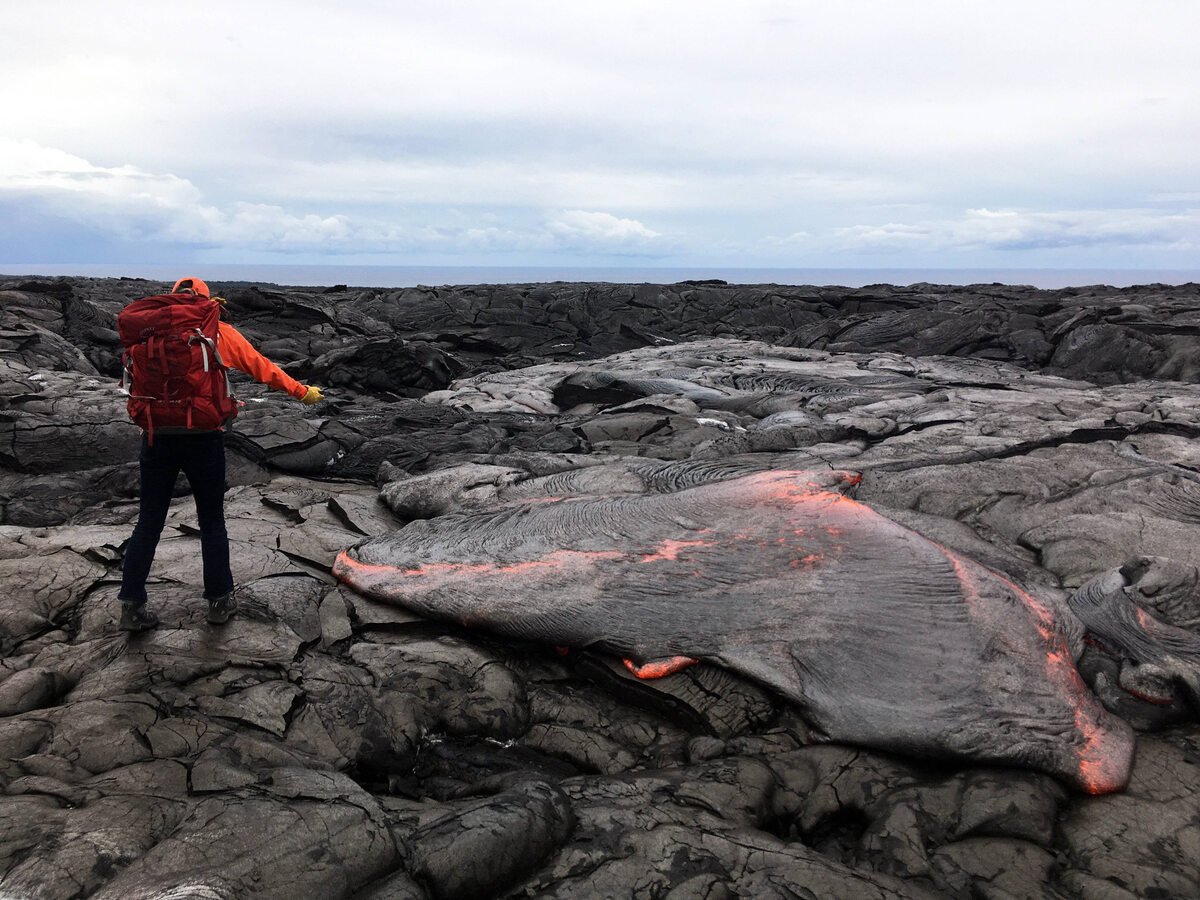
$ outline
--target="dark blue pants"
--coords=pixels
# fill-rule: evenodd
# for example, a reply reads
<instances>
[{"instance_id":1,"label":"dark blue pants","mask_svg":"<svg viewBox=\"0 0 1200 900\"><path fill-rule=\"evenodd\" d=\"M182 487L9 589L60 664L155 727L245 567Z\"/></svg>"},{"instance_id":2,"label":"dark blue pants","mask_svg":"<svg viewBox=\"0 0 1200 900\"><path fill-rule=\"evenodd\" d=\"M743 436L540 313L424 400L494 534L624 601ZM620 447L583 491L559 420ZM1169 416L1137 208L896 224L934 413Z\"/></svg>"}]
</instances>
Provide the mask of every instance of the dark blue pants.
<instances>
[{"instance_id":1,"label":"dark blue pants","mask_svg":"<svg viewBox=\"0 0 1200 900\"><path fill-rule=\"evenodd\" d=\"M144 435L140 455L140 508L138 520L125 552L122 585L119 596L123 602L141 604L148 600L145 585L169 508L176 479L181 470L186 476L195 500L200 534L204 579L204 598L212 599L234 589L230 568L228 539L224 520L225 460L223 431L186 434L156 434L152 445Z\"/></svg>"}]
</instances>

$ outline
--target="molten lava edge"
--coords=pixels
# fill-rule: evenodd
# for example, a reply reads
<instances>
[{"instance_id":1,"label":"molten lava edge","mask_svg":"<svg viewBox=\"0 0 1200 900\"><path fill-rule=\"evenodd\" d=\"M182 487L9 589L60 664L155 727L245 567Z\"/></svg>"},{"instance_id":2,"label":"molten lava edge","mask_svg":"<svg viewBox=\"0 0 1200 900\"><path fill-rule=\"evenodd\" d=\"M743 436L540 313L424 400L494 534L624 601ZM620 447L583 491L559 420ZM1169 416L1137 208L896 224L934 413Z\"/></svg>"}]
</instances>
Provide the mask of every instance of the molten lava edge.
<instances>
[{"instance_id":1,"label":"molten lava edge","mask_svg":"<svg viewBox=\"0 0 1200 900\"><path fill-rule=\"evenodd\" d=\"M1042 723L1029 732L1030 752L1021 751L1020 736L997 738L1018 743L978 754L984 760L1021 760L1070 779L1083 791L1099 794L1123 788L1128 781L1133 751L1132 730L1102 708L1073 665L1053 609L1010 580L827 488L847 488L858 478L840 473L766 472L664 495L531 504L528 514L461 536L455 530L476 522L471 516L425 522L423 530L372 539L340 554L333 567L338 578L360 592L468 626L482 626L559 645L582 646L610 637L602 632L630 627L629 619L642 614L636 637L642 646L624 665L639 678L662 677L704 658L724 665L737 656L712 645L732 644L744 657L748 640L739 636L739 627L749 628L780 589L772 589L761 599L744 584L769 579L795 595L795 612L780 619L778 634L770 637L785 644L791 634L801 662L824 645L805 632L832 608L863 629L886 628L890 614L898 635L949 614L946 641L960 640L963 656L984 647L1016 646L1015 669L1034 687L1028 705L1036 709L1047 695L1066 718ZM731 603L743 603L711 623L713 633L696 635L695 646L665 637L660 652L643 652L677 617L687 619L698 586L741 578L729 588ZM853 743L869 725L872 685L862 688L848 701L869 709L847 728L839 727L838 670L819 673L818 686L835 696L821 707L832 720L833 728L817 724L833 741L841 731ZM803 704L812 702L807 685L784 670L776 650L757 648L762 656L743 670ZM514 539L542 535L561 537L561 547L513 554ZM997 722L1021 706L1010 687L999 688ZM948 734L927 736L930 752L955 747L955 729L943 723ZM652 599L660 608L643 609L650 601L622 596L646 580L653 579ZM641 528L679 529L679 519L693 523L684 533L641 535ZM875 588L876 569L889 573L896 586ZM981 676L972 682L968 664L963 696L987 683ZM921 715L921 684L913 684L912 715ZM934 699L954 708L959 701L951 689ZM935 576L946 575L955 586L951 597ZM833 640L844 644L853 628L839 628ZM721 560L736 555L740 567L735 574ZM928 584L929 602L920 607L921 585ZM986 728L985 710L970 725ZM923 746L903 731L905 746ZM924 672L943 671L932 658ZM488 513L479 513L478 524L491 525ZM921 614L906 626L904 615ZM898 645L896 653L918 652Z\"/></svg>"}]
</instances>

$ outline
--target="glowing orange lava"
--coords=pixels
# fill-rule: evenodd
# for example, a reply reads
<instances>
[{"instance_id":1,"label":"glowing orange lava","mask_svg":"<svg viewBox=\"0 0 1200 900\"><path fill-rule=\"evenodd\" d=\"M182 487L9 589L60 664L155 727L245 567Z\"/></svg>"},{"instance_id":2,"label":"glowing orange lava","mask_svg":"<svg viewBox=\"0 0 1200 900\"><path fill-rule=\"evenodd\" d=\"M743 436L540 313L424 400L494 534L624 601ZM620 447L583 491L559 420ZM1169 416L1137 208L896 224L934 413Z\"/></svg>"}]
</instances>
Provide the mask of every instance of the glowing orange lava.
<instances>
[{"instance_id":1,"label":"glowing orange lava","mask_svg":"<svg viewBox=\"0 0 1200 900\"><path fill-rule=\"evenodd\" d=\"M710 547L715 546L715 542L696 540L691 541L665 540L656 546L653 552L642 554L640 562L646 563L669 560L674 561L678 559L680 551L690 547Z\"/></svg>"},{"instance_id":2,"label":"glowing orange lava","mask_svg":"<svg viewBox=\"0 0 1200 900\"><path fill-rule=\"evenodd\" d=\"M789 567L798 569L802 568L810 572L817 564L825 559L825 554L821 553L815 553L800 559L793 560L789 563Z\"/></svg>"},{"instance_id":3,"label":"glowing orange lava","mask_svg":"<svg viewBox=\"0 0 1200 900\"><path fill-rule=\"evenodd\" d=\"M627 658L623 659L623 663L627 670L640 679L658 679L674 673L698 663L698 660L684 656L675 656L667 659L654 661L640 665Z\"/></svg>"},{"instance_id":4,"label":"glowing orange lava","mask_svg":"<svg viewBox=\"0 0 1200 900\"><path fill-rule=\"evenodd\" d=\"M1090 690L1076 669L1068 651L1063 634L1056 628L1053 614L1047 606L1010 580L997 573L990 572L1031 614L1032 622L1044 644L1045 669L1048 679L1064 690L1072 709L1075 727L1082 739L1082 746L1076 750L1079 783L1088 793L1101 794L1120 788L1124 784L1120 763L1111 757L1105 746L1107 731L1094 717L1094 702ZM977 574L972 569L976 566L933 541L953 567L964 596L971 602L979 602L981 598Z\"/></svg>"}]
</instances>

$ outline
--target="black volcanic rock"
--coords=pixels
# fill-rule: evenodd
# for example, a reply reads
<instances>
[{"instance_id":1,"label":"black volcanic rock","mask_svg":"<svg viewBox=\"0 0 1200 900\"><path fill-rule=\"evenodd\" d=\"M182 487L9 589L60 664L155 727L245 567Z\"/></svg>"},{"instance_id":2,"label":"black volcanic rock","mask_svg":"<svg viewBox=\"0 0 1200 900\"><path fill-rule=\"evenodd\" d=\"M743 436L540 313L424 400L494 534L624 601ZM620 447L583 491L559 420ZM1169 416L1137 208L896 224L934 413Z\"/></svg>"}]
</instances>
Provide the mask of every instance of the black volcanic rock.
<instances>
[{"instance_id":1,"label":"black volcanic rock","mask_svg":"<svg viewBox=\"0 0 1200 900\"><path fill-rule=\"evenodd\" d=\"M375 339L328 351L310 362L303 362L291 368L295 377L329 386L335 389L346 386L376 394L419 397L426 392L448 386L453 378L466 370L466 366L451 355L427 342L396 339Z\"/></svg>"},{"instance_id":2,"label":"black volcanic rock","mask_svg":"<svg viewBox=\"0 0 1200 900\"><path fill-rule=\"evenodd\" d=\"M136 428L125 418L114 317L126 302L170 287L133 279L0 279L0 893L16 896L540 897L573 896L1080 898L1197 896L1200 827L1195 818L1200 725L1182 675L1152 671L1116 648L1090 643L1078 664L1102 701L1142 731L1128 789L1089 798L1031 770L962 765L816 742L801 711L761 685L706 663L654 682L636 679L608 654L501 639L476 629L435 623L352 592L329 575L336 553L365 537L509 503L513 509L549 496L619 496L663 492L778 468L839 468L862 473L855 497L935 541L1020 583L1064 599L1103 573L1126 572L1129 602L1172 627L1200 632L1200 424L1200 285L1045 290L1005 285L818 286L561 284L359 289L213 283L233 324L300 379L327 387L328 401L308 408L238 378L244 408L228 439L227 521L243 609L224 629L205 624L195 514L181 479L148 587L162 626L134 638L115 630L122 553L137 513Z\"/></svg>"}]
</instances>

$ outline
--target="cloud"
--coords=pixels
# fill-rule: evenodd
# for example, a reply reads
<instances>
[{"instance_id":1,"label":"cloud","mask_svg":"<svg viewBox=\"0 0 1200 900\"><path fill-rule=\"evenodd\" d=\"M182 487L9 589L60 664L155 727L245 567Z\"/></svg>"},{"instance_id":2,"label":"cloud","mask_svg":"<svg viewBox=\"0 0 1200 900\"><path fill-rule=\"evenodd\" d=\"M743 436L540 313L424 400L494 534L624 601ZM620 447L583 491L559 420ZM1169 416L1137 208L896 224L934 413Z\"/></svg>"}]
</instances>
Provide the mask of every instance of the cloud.
<instances>
[{"instance_id":1,"label":"cloud","mask_svg":"<svg viewBox=\"0 0 1200 900\"><path fill-rule=\"evenodd\" d=\"M344 247L358 240L358 229L346 215L321 216L316 214L293 214L278 206L243 202L235 202L227 211L204 205L191 213L185 212L165 230L165 235L183 241L262 248L276 250L297 250L330 246Z\"/></svg>"},{"instance_id":2,"label":"cloud","mask_svg":"<svg viewBox=\"0 0 1200 900\"><path fill-rule=\"evenodd\" d=\"M197 203L200 192L188 181L172 175L154 175L130 165L115 167L97 167L84 159L57 149L44 147L32 141L0 138L0 193L40 198L67 217L83 216L94 219L105 215L120 218L122 212L137 211L140 219L154 220L162 210L179 209Z\"/></svg>"},{"instance_id":3,"label":"cloud","mask_svg":"<svg viewBox=\"0 0 1200 900\"><path fill-rule=\"evenodd\" d=\"M239 202L223 210L204 202L202 192L188 180L174 175L146 172L133 166L103 167L57 149L43 147L31 141L0 140L0 198L18 201L42 213L107 232L114 238L200 245L236 245L281 249L351 241L354 236L345 216L294 215L277 206Z\"/></svg>"},{"instance_id":4,"label":"cloud","mask_svg":"<svg viewBox=\"0 0 1200 900\"><path fill-rule=\"evenodd\" d=\"M1158 246L1181 250L1200 247L1200 211L1188 211L1165 215L1158 210L1135 209L1082 210L1051 212L976 209L968 211L958 222L949 224L951 244L968 247L978 246L1009 251L1081 247L1125 247Z\"/></svg>"},{"instance_id":5,"label":"cloud","mask_svg":"<svg viewBox=\"0 0 1200 900\"><path fill-rule=\"evenodd\" d=\"M292 211L279 205L239 201L221 205L208 202L199 187L176 175L146 172L132 166L99 167L80 157L34 143L0 138L0 205L44 222L55 218L102 233L111 241L140 242L206 249L255 250L271 253L337 255L429 252L448 255L541 252L629 255L654 254L663 236L634 219L586 210L509 211L508 219L496 221L496 214L466 214L424 209L400 213L373 209L331 214Z\"/></svg>"},{"instance_id":6,"label":"cloud","mask_svg":"<svg viewBox=\"0 0 1200 900\"><path fill-rule=\"evenodd\" d=\"M652 249L653 242L663 236L649 229L640 222L633 219L617 217L608 213L571 210L560 213L548 222L549 232L561 241L562 246L572 249L583 247L597 248L602 246L612 252L632 254L643 254Z\"/></svg>"},{"instance_id":7,"label":"cloud","mask_svg":"<svg viewBox=\"0 0 1200 900\"><path fill-rule=\"evenodd\" d=\"M1184 252L1200 248L1200 210L1189 210L1168 214L1152 209L1109 209L1046 211L980 208L967 210L956 217L906 223L864 224L834 229L826 242L839 251L901 253L912 250L946 252L994 251L1013 254L1025 251L1158 248Z\"/></svg>"},{"instance_id":8,"label":"cloud","mask_svg":"<svg viewBox=\"0 0 1200 900\"><path fill-rule=\"evenodd\" d=\"M862 249L872 249L900 250L921 247L929 244L933 231L929 226L897 223L887 223L876 225L858 225L836 228L833 232L833 242L837 245Z\"/></svg>"},{"instance_id":9,"label":"cloud","mask_svg":"<svg viewBox=\"0 0 1200 900\"><path fill-rule=\"evenodd\" d=\"M796 231L784 236L777 236L769 235L762 240L765 247L781 248L802 247L811 242L813 235L807 231Z\"/></svg>"}]
</instances>

